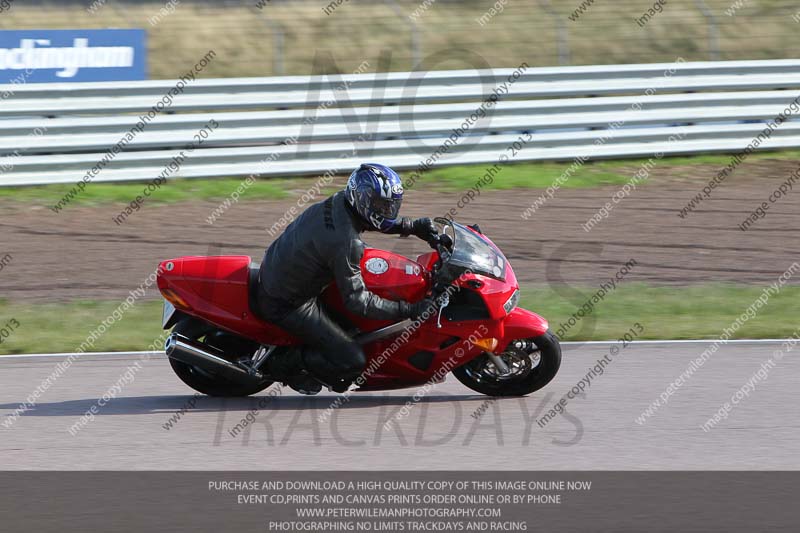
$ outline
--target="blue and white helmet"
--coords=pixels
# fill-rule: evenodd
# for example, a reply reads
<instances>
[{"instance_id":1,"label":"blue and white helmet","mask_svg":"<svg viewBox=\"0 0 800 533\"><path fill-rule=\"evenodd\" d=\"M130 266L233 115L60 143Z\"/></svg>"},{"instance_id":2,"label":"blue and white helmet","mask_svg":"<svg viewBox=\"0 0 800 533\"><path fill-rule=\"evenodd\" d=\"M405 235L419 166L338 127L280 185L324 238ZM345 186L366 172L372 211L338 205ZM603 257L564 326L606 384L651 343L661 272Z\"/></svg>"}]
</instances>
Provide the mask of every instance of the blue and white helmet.
<instances>
[{"instance_id":1,"label":"blue and white helmet","mask_svg":"<svg viewBox=\"0 0 800 533\"><path fill-rule=\"evenodd\" d=\"M362 219L376 229L385 232L390 230L397 221L403 197L403 189L401 177L390 168L384 165L371 163L365 163L351 173L345 190L346 200Z\"/></svg>"}]
</instances>

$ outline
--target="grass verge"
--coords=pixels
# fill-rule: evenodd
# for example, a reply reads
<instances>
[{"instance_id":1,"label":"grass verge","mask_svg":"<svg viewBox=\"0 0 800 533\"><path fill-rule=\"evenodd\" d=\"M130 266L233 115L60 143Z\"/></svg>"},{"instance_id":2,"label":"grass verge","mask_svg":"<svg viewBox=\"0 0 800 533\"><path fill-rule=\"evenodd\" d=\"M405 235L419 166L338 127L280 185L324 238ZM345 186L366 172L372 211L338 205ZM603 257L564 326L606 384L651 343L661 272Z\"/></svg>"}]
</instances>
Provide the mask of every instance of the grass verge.
<instances>
[{"instance_id":1,"label":"grass verge","mask_svg":"<svg viewBox=\"0 0 800 533\"><path fill-rule=\"evenodd\" d=\"M616 340L638 322L645 328L639 339L716 339L761 295L765 287L728 284L714 284L678 287L658 287L641 284L624 284L595 306L594 310L568 331L562 340ZM778 294L771 297L767 305L761 308L754 318L749 319L732 337L740 339L784 338L799 330L796 316L797 300L800 295L800 286L784 286ZM524 289L520 306L546 316L554 332L573 315L598 288L570 288L569 293L582 293L565 299L563 289L557 291L550 287Z\"/></svg>"},{"instance_id":2,"label":"grass verge","mask_svg":"<svg viewBox=\"0 0 800 533\"><path fill-rule=\"evenodd\" d=\"M645 328L639 339L715 339L761 295L763 287L722 284L681 287L658 287L630 284L621 286L596 306L591 314L581 320L564 336L563 340L616 340L638 322ZM52 353L74 351L99 324L118 306L119 302L77 302L62 304L35 304L0 301L0 326L15 318L20 325L0 344L0 354L19 353ZM160 335L161 301L139 302L94 343L93 351L143 350ZM787 338L798 329L795 312L800 292L799 286L785 286L759 313L736 332L733 338ZM561 295L564 291L548 287L528 289L524 291L521 305L548 318L554 331L571 316L596 289L592 287L570 288L570 292L577 295L567 298Z\"/></svg>"},{"instance_id":3,"label":"grass verge","mask_svg":"<svg viewBox=\"0 0 800 533\"><path fill-rule=\"evenodd\" d=\"M242 182L242 178L216 178L212 179L172 179L147 199L148 203L172 203L197 200L220 201L230 196ZM526 189L546 189L570 166L573 162L526 162L503 165L491 183L481 186L486 190ZM589 188L607 185L620 185L629 181L634 172L645 163L646 159L592 161L582 166L563 184L562 188ZM439 191L460 191L473 188L486 172L487 164L444 167L425 172L416 182L414 188ZM313 177L269 178L258 180L241 195L242 200L281 199L301 194L311 188L319 178ZM73 200L73 204L93 205L111 203L127 203L142 193L142 183L93 183ZM73 185L69 184L26 187L0 187L0 199L48 207L57 203ZM688 167L695 165L710 165L722 168L730 162L731 155L703 155L692 157L668 157L659 162L659 168ZM754 153L748 160L755 161L767 159L793 161L800 159L800 151ZM680 179L682 174L679 169L674 172L674 178Z\"/></svg>"},{"instance_id":4,"label":"grass verge","mask_svg":"<svg viewBox=\"0 0 800 533\"><path fill-rule=\"evenodd\" d=\"M0 327L14 319L19 325L0 344L0 354L19 353L50 353L73 352L86 340L88 335L119 307L120 301L81 301L66 303L16 303L0 300ZM139 301L131 308L100 337L90 351L112 351L145 350L161 333L161 324L162 301Z\"/></svg>"}]
</instances>

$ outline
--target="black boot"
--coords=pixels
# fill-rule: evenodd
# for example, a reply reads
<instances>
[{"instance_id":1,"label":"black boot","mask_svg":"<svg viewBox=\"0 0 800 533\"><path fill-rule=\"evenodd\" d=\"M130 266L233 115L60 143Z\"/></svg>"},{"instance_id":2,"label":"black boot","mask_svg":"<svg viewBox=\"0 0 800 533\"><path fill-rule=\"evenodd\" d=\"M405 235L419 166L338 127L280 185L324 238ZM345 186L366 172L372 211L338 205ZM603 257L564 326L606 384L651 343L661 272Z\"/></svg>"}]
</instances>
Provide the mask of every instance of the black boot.
<instances>
[{"instance_id":1,"label":"black boot","mask_svg":"<svg viewBox=\"0 0 800 533\"><path fill-rule=\"evenodd\" d=\"M285 381L291 377L300 374L304 369L301 354L301 347L289 346L291 347L279 347L269 356L265 364L268 375L276 381Z\"/></svg>"},{"instance_id":2,"label":"black boot","mask_svg":"<svg viewBox=\"0 0 800 533\"><path fill-rule=\"evenodd\" d=\"M359 372L353 371L346 371L339 367L335 366L318 350L308 347L303 350L302 356L303 364L308 372L334 392L341 393L346 392L359 375Z\"/></svg>"},{"instance_id":3,"label":"black boot","mask_svg":"<svg viewBox=\"0 0 800 533\"><path fill-rule=\"evenodd\" d=\"M322 384L311 376L305 369L302 360L302 349L299 347L278 348L269 358L266 362L267 369L271 378L284 383L299 393L307 395L313 395L319 393L322 388Z\"/></svg>"},{"instance_id":4,"label":"black boot","mask_svg":"<svg viewBox=\"0 0 800 533\"><path fill-rule=\"evenodd\" d=\"M301 374L291 377L287 380L287 384L294 390L299 393L306 395L315 395L321 392L322 388L322 383L321 383L309 374L304 371Z\"/></svg>"}]
</instances>

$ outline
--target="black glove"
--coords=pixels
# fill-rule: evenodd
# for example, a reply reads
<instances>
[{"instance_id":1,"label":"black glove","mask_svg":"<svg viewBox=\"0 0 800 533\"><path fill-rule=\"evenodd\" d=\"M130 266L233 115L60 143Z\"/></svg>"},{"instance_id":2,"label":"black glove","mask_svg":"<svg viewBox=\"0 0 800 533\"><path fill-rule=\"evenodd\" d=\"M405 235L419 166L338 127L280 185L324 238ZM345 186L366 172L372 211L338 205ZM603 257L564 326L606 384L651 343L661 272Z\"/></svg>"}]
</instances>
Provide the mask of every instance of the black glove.
<instances>
[{"instance_id":1,"label":"black glove","mask_svg":"<svg viewBox=\"0 0 800 533\"><path fill-rule=\"evenodd\" d=\"M428 318L435 315L437 311L437 307L435 301L432 299L427 297L415 303L407 302L402 302L403 306L403 313L406 318L416 319L421 317Z\"/></svg>"},{"instance_id":2,"label":"black glove","mask_svg":"<svg viewBox=\"0 0 800 533\"><path fill-rule=\"evenodd\" d=\"M431 242L434 237L438 235L436 227L431 219L427 217L419 218L414 220L411 225L411 234L427 242Z\"/></svg>"}]
</instances>

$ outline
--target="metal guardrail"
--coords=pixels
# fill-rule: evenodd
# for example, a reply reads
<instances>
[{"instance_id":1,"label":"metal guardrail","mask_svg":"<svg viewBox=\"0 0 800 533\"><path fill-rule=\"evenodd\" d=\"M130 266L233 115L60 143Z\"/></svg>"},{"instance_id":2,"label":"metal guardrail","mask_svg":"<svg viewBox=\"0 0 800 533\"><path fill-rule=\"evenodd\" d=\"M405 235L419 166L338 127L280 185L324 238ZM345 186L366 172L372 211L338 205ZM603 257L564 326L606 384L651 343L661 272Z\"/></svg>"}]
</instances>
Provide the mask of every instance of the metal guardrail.
<instances>
[{"instance_id":1,"label":"metal guardrail","mask_svg":"<svg viewBox=\"0 0 800 533\"><path fill-rule=\"evenodd\" d=\"M517 153L516 161L649 156L655 153L684 154L739 151L800 94L800 60L778 60L543 68L529 68L511 82L512 68L489 71L449 71L240 79L218 79L193 81L101 170L92 181L151 180L191 142L196 132L212 119L220 125L189 157L174 176L197 177L260 175L271 176L315 174L336 168L342 173L366 159L380 160L400 169L415 168L431 156L498 87L505 84L509 91L463 134L435 164L493 163L521 133L531 133L530 141ZM0 94L9 93L0 108L0 186L77 182L177 83L173 80L129 83L35 84L0 87ZM800 147L800 121L783 123L759 149Z\"/></svg>"}]
</instances>

